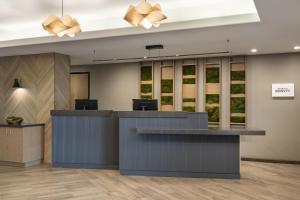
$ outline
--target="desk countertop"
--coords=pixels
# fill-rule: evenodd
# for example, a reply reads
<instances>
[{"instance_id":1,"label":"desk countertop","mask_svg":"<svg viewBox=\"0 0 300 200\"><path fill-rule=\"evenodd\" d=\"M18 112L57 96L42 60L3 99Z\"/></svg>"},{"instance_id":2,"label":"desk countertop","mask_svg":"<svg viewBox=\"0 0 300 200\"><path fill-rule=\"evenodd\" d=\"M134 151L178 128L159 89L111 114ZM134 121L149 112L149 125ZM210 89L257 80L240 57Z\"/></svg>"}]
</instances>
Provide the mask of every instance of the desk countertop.
<instances>
[{"instance_id":1,"label":"desk countertop","mask_svg":"<svg viewBox=\"0 0 300 200\"><path fill-rule=\"evenodd\" d=\"M122 111L102 110L52 110L51 113L52 116L110 116L114 114L118 115L118 117L123 118L186 118L190 115L196 115L200 114L207 115L207 113L202 113L196 112L194 113L190 112L186 112L176 111L172 112L152 111Z\"/></svg>"},{"instance_id":2,"label":"desk countertop","mask_svg":"<svg viewBox=\"0 0 300 200\"><path fill-rule=\"evenodd\" d=\"M118 115L120 118L187 118L189 114L199 114L197 113L192 113L177 111L168 112L160 111L120 111L119 110Z\"/></svg>"},{"instance_id":3,"label":"desk countertop","mask_svg":"<svg viewBox=\"0 0 300 200\"><path fill-rule=\"evenodd\" d=\"M109 116L113 114L114 112L111 110L51 110L51 116Z\"/></svg>"},{"instance_id":4,"label":"desk countertop","mask_svg":"<svg viewBox=\"0 0 300 200\"><path fill-rule=\"evenodd\" d=\"M40 123L38 124L31 124L27 123L29 124L14 125L6 124L0 124L0 128L21 128L32 127L39 126L43 126L45 125Z\"/></svg>"},{"instance_id":5,"label":"desk countertop","mask_svg":"<svg viewBox=\"0 0 300 200\"><path fill-rule=\"evenodd\" d=\"M136 131L137 134L158 135L158 134L165 135L204 135L219 136L223 136L244 135L264 135L266 134L264 130L254 129L222 129L218 128L200 129L166 129L158 128L160 129L150 128L137 128Z\"/></svg>"}]
</instances>

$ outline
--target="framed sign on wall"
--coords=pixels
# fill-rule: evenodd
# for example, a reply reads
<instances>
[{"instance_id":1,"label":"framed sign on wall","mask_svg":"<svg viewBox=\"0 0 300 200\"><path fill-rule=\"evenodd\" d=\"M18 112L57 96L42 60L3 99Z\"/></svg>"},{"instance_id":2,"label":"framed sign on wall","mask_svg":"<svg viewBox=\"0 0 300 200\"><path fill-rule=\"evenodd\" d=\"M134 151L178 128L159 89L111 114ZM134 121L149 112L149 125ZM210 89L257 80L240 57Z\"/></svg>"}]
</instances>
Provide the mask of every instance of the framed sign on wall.
<instances>
[{"instance_id":1,"label":"framed sign on wall","mask_svg":"<svg viewBox=\"0 0 300 200\"><path fill-rule=\"evenodd\" d=\"M276 84L272 84L272 97L275 98L279 98L277 97L284 98L289 98L294 97L294 83L274 83Z\"/></svg>"}]
</instances>

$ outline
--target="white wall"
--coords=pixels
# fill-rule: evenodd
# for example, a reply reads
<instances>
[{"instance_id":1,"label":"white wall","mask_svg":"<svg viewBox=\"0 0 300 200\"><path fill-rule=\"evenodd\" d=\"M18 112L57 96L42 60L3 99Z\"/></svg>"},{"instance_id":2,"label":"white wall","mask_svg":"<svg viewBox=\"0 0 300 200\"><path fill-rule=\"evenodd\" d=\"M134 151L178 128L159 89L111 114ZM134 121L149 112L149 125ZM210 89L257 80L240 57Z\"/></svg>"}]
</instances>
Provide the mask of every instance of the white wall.
<instances>
[{"instance_id":1,"label":"white wall","mask_svg":"<svg viewBox=\"0 0 300 200\"><path fill-rule=\"evenodd\" d=\"M247 73L248 85L247 91L248 99L247 110L248 112L247 117L248 127L260 128L266 130L266 136L262 137L244 137L241 147L241 153L244 157L257 158L262 158L286 160L293 160L300 161L300 54L283 54L279 55L252 56L248 57ZM295 83L295 99L272 99L271 94L271 83L288 83L290 82Z\"/></svg>"},{"instance_id":2,"label":"white wall","mask_svg":"<svg viewBox=\"0 0 300 200\"><path fill-rule=\"evenodd\" d=\"M242 137L241 150L242 157L300 161L300 124L300 54L278 54L274 55L248 56L247 61L247 123L249 128L257 128L267 130L266 136L252 136ZM72 71L91 71L91 98L99 99L100 109L119 110L132 110L131 98L139 98L139 89L140 67L139 63L125 63L123 64L116 64L96 66L80 66L72 67ZM222 126L226 128L229 124L229 91L230 87L228 58L223 57L222 62ZM280 99L272 99L271 94L271 83L291 82L295 83L295 98L286 100ZM181 61L176 61L175 108L181 111ZM198 61L198 83L199 87L198 94L198 110L203 111L203 64L200 58ZM154 97L159 99L160 70L159 65L155 64L154 75Z\"/></svg>"},{"instance_id":3,"label":"white wall","mask_svg":"<svg viewBox=\"0 0 300 200\"><path fill-rule=\"evenodd\" d=\"M111 110L126 111L132 109L132 99L139 98L139 91L140 71L140 67L139 63L127 63L123 64L114 64L104 65L100 67L98 66L88 66L72 67L72 72L90 72L90 99L98 99L99 103L99 109L104 110Z\"/></svg>"}]
</instances>

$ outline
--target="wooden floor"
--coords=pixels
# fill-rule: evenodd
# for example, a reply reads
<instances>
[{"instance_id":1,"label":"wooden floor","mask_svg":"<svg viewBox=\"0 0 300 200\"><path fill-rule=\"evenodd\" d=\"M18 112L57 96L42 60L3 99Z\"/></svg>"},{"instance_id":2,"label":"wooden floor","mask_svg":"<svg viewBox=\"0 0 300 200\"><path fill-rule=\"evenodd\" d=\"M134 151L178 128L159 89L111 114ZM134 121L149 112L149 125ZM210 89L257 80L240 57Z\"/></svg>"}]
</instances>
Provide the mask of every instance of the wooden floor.
<instances>
[{"instance_id":1,"label":"wooden floor","mask_svg":"<svg viewBox=\"0 0 300 200\"><path fill-rule=\"evenodd\" d=\"M178 178L140 177L130 177L120 176L118 170L94 170L72 169L56 169L45 166L41 166L24 169L9 167L0 167L0 200L7 200L93 200L146 200L150 199L161 200L165 200L169 199L176 200L260 200L300 200L300 165L275 164L252 162L242 162L241 167L242 178L238 180L204 179Z\"/></svg>"}]
</instances>

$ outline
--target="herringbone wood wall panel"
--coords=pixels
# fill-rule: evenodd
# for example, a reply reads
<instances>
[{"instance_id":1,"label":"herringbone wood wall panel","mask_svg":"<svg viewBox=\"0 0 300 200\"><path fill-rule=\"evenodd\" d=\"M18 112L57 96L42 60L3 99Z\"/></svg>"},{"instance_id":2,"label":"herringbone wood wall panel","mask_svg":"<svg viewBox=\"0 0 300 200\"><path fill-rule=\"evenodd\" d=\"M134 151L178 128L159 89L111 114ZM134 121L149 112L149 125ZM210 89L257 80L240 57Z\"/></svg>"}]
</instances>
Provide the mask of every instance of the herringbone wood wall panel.
<instances>
[{"instance_id":1,"label":"herringbone wood wall panel","mask_svg":"<svg viewBox=\"0 0 300 200\"><path fill-rule=\"evenodd\" d=\"M58 104L59 109L68 108L67 104L69 95L68 86L69 88L69 75L67 75L70 67L69 57L52 53L47 54L31 55L4 57L0 58L0 114L2 123L4 123L6 117L12 115L20 116L24 118L24 123L45 123L45 139L44 156L45 162L51 162L51 123L50 110L55 109L55 104ZM20 78L23 89L16 89L12 88L13 80L16 78ZM57 73L59 78L54 78ZM60 106L65 104L65 107ZM57 92L55 94L55 88Z\"/></svg>"},{"instance_id":2,"label":"herringbone wood wall panel","mask_svg":"<svg viewBox=\"0 0 300 200\"><path fill-rule=\"evenodd\" d=\"M70 60L69 56L58 54L54 54L54 87L52 91L54 91L54 103L52 103L52 106L50 110L57 109L55 110L65 109L69 109L70 87L69 89L70 81ZM52 134L51 117L49 116L45 125L45 144L44 158L45 162L50 163L52 159Z\"/></svg>"},{"instance_id":3,"label":"herringbone wood wall panel","mask_svg":"<svg viewBox=\"0 0 300 200\"><path fill-rule=\"evenodd\" d=\"M69 56L64 55L60 54L55 54L55 69L54 67L55 72L54 76L55 78L54 83L55 81L55 87L54 94L55 100L54 98L55 104L55 109L59 110L60 109L69 109L70 107L69 102L70 104L70 60Z\"/></svg>"}]
</instances>

